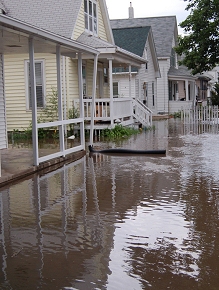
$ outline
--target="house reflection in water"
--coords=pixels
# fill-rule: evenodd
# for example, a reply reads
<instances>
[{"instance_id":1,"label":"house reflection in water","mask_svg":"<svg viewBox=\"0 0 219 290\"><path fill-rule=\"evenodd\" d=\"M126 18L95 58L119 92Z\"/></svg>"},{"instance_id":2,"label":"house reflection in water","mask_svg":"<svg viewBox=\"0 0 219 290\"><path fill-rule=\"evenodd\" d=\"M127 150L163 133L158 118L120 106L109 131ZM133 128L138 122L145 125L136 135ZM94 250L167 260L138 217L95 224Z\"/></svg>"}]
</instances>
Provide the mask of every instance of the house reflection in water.
<instances>
[{"instance_id":1,"label":"house reflection in water","mask_svg":"<svg viewBox=\"0 0 219 290\"><path fill-rule=\"evenodd\" d=\"M94 176L93 159L90 158L88 164L90 168L86 169L86 156L82 159L44 176L35 175L31 180L24 181L0 193L1 213L1 285L5 289L21 289L25 284L25 289L42 288L49 282L51 289L62 289L63 285L69 286L73 280L81 279L80 284L84 282L85 289L90 289L89 283L94 280L101 289L107 278L109 258L111 249L114 227L110 220L104 220L101 215ZM108 188L110 197L112 188ZM90 203L86 203L89 197Z\"/></svg>"}]
</instances>

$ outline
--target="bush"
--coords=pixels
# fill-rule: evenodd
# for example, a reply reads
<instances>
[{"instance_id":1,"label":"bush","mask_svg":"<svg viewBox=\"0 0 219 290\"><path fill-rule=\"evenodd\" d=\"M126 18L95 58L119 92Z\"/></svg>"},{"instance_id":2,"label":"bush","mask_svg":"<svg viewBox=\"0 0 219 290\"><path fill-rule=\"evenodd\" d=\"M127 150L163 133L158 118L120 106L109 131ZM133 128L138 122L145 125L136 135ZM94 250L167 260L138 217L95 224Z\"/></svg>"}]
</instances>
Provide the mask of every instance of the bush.
<instances>
[{"instance_id":1,"label":"bush","mask_svg":"<svg viewBox=\"0 0 219 290\"><path fill-rule=\"evenodd\" d=\"M117 125L112 129L107 128L103 130L102 129L101 135L110 139L115 139L128 137L134 134L138 134L139 132L139 130L129 127L125 127L121 125Z\"/></svg>"}]
</instances>

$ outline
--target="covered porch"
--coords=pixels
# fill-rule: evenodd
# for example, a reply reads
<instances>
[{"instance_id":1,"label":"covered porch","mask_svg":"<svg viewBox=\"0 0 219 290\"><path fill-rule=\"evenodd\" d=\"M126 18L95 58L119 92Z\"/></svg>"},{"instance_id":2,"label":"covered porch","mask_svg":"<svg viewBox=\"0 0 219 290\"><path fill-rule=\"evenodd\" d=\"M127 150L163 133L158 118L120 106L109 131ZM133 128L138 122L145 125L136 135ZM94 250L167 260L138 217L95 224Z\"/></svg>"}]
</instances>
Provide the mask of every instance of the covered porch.
<instances>
[{"instance_id":1,"label":"covered porch","mask_svg":"<svg viewBox=\"0 0 219 290\"><path fill-rule=\"evenodd\" d=\"M171 114L182 110L183 109L190 109L194 107L195 106L196 98L196 87L195 80L196 78L191 75L186 68L182 67L184 68L175 69L171 68L168 75L169 97L169 113Z\"/></svg>"},{"instance_id":2,"label":"covered porch","mask_svg":"<svg viewBox=\"0 0 219 290\"><path fill-rule=\"evenodd\" d=\"M135 93L132 88L132 67L138 69L148 61L144 58L140 57L117 46L92 36L83 33L77 40L83 43L92 44L99 52L97 70L97 79L95 95L95 98L92 102L92 97L87 93L86 86L87 88L86 78L84 78L84 84L83 107L85 123L85 128L90 129L102 129L107 127L112 128L119 123L125 126L133 124L136 120L146 126L150 126L152 123L152 113L141 101L134 99ZM113 81L113 70L116 68L126 68L128 76L128 88L120 93L121 97L118 96L118 92ZM73 100L73 107L74 105L77 109L80 105L78 100ZM91 107L94 102L94 108Z\"/></svg>"},{"instance_id":3,"label":"covered porch","mask_svg":"<svg viewBox=\"0 0 219 290\"><path fill-rule=\"evenodd\" d=\"M72 119L64 118L63 113L63 98L62 93L63 91L61 75L61 57L70 57L76 59L78 64L78 77L77 79L79 95L79 103L83 103L82 57L93 59L93 84L96 84L97 61L99 52L96 49L69 39L65 38L41 29L32 26L2 14L0 14L0 27L1 31L0 40L0 55L4 55L27 54L29 55L30 70L30 85L32 108L32 135L33 157L33 165L38 167L40 163L47 162L50 160L57 158L64 157L69 154L79 152L85 150L84 129L84 119L82 107L78 118ZM36 82L37 82L35 74L35 53L45 53L54 54L56 58L57 93L58 97L58 119L53 122L38 123L37 118ZM54 127L58 128L59 136L58 140L59 144L57 152L48 155L40 156L38 142L38 131L42 128L54 128ZM66 142L65 127L71 124L76 124L79 126L81 134L79 144L73 144L69 147ZM16 102L14 105L16 111ZM4 59L2 63L4 64Z\"/></svg>"}]
</instances>

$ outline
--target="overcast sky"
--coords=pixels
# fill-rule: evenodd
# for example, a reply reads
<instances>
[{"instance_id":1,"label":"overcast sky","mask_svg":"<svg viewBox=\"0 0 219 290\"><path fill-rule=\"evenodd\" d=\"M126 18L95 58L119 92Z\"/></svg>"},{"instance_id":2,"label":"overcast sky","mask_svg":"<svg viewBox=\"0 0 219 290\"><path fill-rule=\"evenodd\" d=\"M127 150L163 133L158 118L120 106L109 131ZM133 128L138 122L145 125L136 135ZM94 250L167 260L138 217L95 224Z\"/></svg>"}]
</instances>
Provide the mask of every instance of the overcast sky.
<instances>
[{"instance_id":1,"label":"overcast sky","mask_svg":"<svg viewBox=\"0 0 219 290\"><path fill-rule=\"evenodd\" d=\"M132 2L132 6L134 9L134 17L138 18L142 17L165 16L170 16L175 15L177 18L177 22L178 24L184 20L185 20L189 13L185 9L187 3L182 0L131 0L133 1L127 0L106 0L109 15L110 19L121 19L128 18L128 9L130 6L130 2ZM178 27L180 35L183 33L182 28Z\"/></svg>"}]
</instances>

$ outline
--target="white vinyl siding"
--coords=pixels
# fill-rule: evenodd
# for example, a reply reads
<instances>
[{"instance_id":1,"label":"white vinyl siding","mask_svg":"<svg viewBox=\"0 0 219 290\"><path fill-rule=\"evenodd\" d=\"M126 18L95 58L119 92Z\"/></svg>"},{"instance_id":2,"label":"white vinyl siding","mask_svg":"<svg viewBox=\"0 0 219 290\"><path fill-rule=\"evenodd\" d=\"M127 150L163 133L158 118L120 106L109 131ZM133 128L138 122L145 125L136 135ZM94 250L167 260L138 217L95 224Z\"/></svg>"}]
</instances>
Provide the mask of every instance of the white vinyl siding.
<instances>
[{"instance_id":1,"label":"white vinyl siding","mask_svg":"<svg viewBox=\"0 0 219 290\"><path fill-rule=\"evenodd\" d=\"M118 97L119 93L119 82L113 82L113 97Z\"/></svg>"},{"instance_id":2,"label":"white vinyl siding","mask_svg":"<svg viewBox=\"0 0 219 290\"><path fill-rule=\"evenodd\" d=\"M140 69L139 70L137 78L139 85L140 91L138 95L138 96L144 103L146 99L146 104L153 112L155 115L157 112L157 85L156 76L153 58L152 55L150 42L147 39L146 45L143 56L148 61L147 66L147 70L145 65L142 65Z\"/></svg>"},{"instance_id":3,"label":"white vinyl siding","mask_svg":"<svg viewBox=\"0 0 219 290\"><path fill-rule=\"evenodd\" d=\"M42 60L38 60L36 61L35 62L35 69L36 89L36 94L37 104L37 108L43 108L45 104L45 88L44 65L44 61ZM32 108L31 92L30 79L30 65L29 61L25 61L25 68L26 74L25 72L26 78L26 94L27 106L27 110L31 110Z\"/></svg>"},{"instance_id":4,"label":"white vinyl siding","mask_svg":"<svg viewBox=\"0 0 219 290\"><path fill-rule=\"evenodd\" d=\"M3 57L4 56L0 55L0 149L7 148L7 140L6 123L5 105L4 87L3 70Z\"/></svg>"},{"instance_id":5,"label":"white vinyl siding","mask_svg":"<svg viewBox=\"0 0 219 290\"><path fill-rule=\"evenodd\" d=\"M168 73L170 66L170 60L168 59L161 59L159 60L159 64L161 76L162 77L157 79L157 112L160 113L167 113L168 111L169 96L168 87Z\"/></svg>"},{"instance_id":6,"label":"white vinyl siding","mask_svg":"<svg viewBox=\"0 0 219 290\"><path fill-rule=\"evenodd\" d=\"M118 91L118 97L129 97L129 73L117 73L113 74L113 83L119 82ZM134 98L136 97L136 89L135 82L136 74L132 74L131 79L131 97Z\"/></svg>"}]
</instances>

